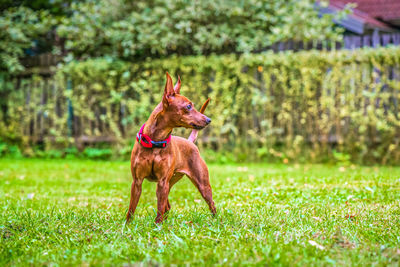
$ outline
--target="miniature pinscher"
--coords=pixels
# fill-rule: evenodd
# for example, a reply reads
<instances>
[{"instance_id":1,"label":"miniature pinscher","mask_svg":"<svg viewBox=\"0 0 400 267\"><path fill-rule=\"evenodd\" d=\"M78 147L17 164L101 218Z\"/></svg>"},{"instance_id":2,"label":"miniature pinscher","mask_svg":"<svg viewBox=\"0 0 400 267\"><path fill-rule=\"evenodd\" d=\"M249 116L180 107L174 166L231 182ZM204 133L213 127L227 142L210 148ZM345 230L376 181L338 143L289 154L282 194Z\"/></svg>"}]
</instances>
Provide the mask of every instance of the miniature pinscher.
<instances>
[{"instance_id":1,"label":"miniature pinscher","mask_svg":"<svg viewBox=\"0 0 400 267\"><path fill-rule=\"evenodd\" d=\"M193 103L187 98L180 94L181 81L179 77L177 83L173 86L172 78L166 73L167 79L162 100L156 107L146 122L141 128L136 138L137 141L134 146L131 155L131 171L133 179L131 190L131 194L130 203L126 219L126 223L133 216L141 194L142 188L142 183L144 179L157 183L156 196L157 194L157 214L155 222L160 224L171 207L168 198L169 193L174 184L180 180L186 174L207 203L212 214L216 215L216 210L212 196L212 191L209 180L209 173L206 164L200 155L198 148L194 143L197 137L198 131L210 124L211 119L202 114L207 106L210 98L203 105L200 112L195 109ZM171 131L177 127L193 128L191 135L188 139L176 136L171 136Z\"/></svg>"}]
</instances>

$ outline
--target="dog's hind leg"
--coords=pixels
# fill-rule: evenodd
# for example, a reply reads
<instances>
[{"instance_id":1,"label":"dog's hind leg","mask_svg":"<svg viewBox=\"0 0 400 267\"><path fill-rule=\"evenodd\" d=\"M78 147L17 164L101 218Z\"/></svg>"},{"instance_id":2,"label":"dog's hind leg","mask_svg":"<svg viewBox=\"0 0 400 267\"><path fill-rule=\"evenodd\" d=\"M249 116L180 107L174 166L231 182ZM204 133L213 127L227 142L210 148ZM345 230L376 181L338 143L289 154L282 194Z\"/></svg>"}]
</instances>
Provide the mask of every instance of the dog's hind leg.
<instances>
[{"instance_id":1,"label":"dog's hind leg","mask_svg":"<svg viewBox=\"0 0 400 267\"><path fill-rule=\"evenodd\" d=\"M198 157L191 161L190 168L188 175L189 178L199 191L201 195L208 205L211 212L214 216L216 214L216 210L214 202L212 196L212 191L209 179L209 173L206 164L202 158L198 154Z\"/></svg>"},{"instance_id":2,"label":"dog's hind leg","mask_svg":"<svg viewBox=\"0 0 400 267\"><path fill-rule=\"evenodd\" d=\"M169 193L171 190L173 185L179 181L183 176L185 174L179 173L178 173L174 174L174 175L169 182ZM165 211L165 213L169 212L170 208L171 210L171 206L169 200L170 199L167 199L167 203ZM167 214L166 213L165 218L167 218Z\"/></svg>"}]
</instances>

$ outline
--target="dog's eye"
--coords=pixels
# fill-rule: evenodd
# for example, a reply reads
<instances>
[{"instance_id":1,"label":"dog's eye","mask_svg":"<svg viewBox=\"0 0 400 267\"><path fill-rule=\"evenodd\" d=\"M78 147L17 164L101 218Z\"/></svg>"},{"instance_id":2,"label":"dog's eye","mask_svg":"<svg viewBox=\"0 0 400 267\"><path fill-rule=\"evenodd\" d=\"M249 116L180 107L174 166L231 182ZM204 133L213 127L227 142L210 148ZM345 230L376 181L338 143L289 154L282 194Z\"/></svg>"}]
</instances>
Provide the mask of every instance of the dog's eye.
<instances>
[{"instance_id":1,"label":"dog's eye","mask_svg":"<svg viewBox=\"0 0 400 267\"><path fill-rule=\"evenodd\" d=\"M189 110L193 109L192 108L192 105L190 104L189 104L185 107Z\"/></svg>"}]
</instances>

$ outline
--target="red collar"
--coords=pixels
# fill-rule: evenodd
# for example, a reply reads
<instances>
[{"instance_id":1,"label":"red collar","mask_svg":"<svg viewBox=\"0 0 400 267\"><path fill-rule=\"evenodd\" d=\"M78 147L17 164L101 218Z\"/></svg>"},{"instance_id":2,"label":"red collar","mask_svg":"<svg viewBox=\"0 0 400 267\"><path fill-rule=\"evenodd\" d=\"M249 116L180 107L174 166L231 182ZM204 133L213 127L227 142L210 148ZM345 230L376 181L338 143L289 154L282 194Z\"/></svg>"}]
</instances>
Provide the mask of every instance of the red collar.
<instances>
[{"instance_id":1,"label":"red collar","mask_svg":"<svg viewBox=\"0 0 400 267\"><path fill-rule=\"evenodd\" d=\"M143 131L145 124L143 124L138 133L136 137L136 140L143 146L147 148L165 148L167 144L171 141L171 134L165 139L161 141L154 141L147 135L143 133Z\"/></svg>"}]
</instances>

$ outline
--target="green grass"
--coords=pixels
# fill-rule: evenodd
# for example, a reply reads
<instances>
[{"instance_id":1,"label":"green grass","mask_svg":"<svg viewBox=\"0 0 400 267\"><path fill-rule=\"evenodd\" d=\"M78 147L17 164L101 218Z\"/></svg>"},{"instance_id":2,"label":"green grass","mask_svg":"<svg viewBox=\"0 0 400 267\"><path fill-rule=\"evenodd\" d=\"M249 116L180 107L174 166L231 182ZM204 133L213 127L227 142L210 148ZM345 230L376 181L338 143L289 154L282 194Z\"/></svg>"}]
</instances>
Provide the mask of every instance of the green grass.
<instances>
[{"instance_id":1,"label":"green grass","mask_svg":"<svg viewBox=\"0 0 400 267\"><path fill-rule=\"evenodd\" d=\"M154 224L156 201L154 183L144 182L142 195L133 222L123 229L124 219L128 205L131 179L128 162L113 162L73 160L23 160L1 159L0 164L0 265L50 265L54 263L62 265L125 265L131 263L141 263L154 265L189 264L200 266L209 265L359 265L389 265L398 266L400 262L400 168L388 167L349 167L314 165L279 165L273 164L209 165L214 196L219 216L212 218L204 201L186 177L174 187L170 195L172 210L167 220L160 226Z\"/></svg>"}]
</instances>

